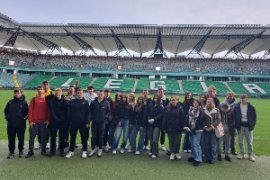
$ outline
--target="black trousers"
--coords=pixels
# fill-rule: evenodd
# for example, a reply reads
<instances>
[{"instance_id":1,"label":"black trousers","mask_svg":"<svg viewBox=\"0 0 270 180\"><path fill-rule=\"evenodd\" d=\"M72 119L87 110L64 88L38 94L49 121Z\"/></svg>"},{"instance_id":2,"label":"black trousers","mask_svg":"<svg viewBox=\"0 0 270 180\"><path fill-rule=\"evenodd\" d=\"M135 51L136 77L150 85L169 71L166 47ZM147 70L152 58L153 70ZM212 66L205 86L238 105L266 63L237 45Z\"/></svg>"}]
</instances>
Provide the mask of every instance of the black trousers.
<instances>
[{"instance_id":1,"label":"black trousers","mask_svg":"<svg viewBox=\"0 0 270 180\"><path fill-rule=\"evenodd\" d=\"M103 145L104 137L105 127L105 123L92 123L91 132L92 130L92 149L93 149L97 147L100 149L102 149Z\"/></svg>"},{"instance_id":2,"label":"black trousers","mask_svg":"<svg viewBox=\"0 0 270 180\"><path fill-rule=\"evenodd\" d=\"M110 126L112 126L108 123L106 123L104 132L103 145L103 146L107 146L108 142L109 134Z\"/></svg>"},{"instance_id":3,"label":"black trousers","mask_svg":"<svg viewBox=\"0 0 270 180\"><path fill-rule=\"evenodd\" d=\"M57 132L59 132L59 149L62 153L64 151L65 141L66 134L68 130L68 126L67 122L51 122L50 127L50 136L51 134L50 143L51 143L50 150L51 152L55 152L56 150L56 144Z\"/></svg>"},{"instance_id":4,"label":"black trousers","mask_svg":"<svg viewBox=\"0 0 270 180\"><path fill-rule=\"evenodd\" d=\"M87 131L86 124L83 122L75 122L77 123L72 122L70 125L70 146L69 151L74 152L75 143L77 135L78 129L81 137L81 142L83 147L82 149L83 151L87 151Z\"/></svg>"},{"instance_id":5,"label":"black trousers","mask_svg":"<svg viewBox=\"0 0 270 180\"><path fill-rule=\"evenodd\" d=\"M7 127L8 143L9 151L10 153L14 153L15 149L15 143L16 135L18 138L18 147L19 151L23 151L24 147L24 138L26 126L24 123L23 125L15 126L8 125Z\"/></svg>"},{"instance_id":6,"label":"black trousers","mask_svg":"<svg viewBox=\"0 0 270 180\"><path fill-rule=\"evenodd\" d=\"M161 130L160 143L162 145L164 145L165 141L165 133L162 131Z\"/></svg>"},{"instance_id":7,"label":"black trousers","mask_svg":"<svg viewBox=\"0 0 270 180\"><path fill-rule=\"evenodd\" d=\"M169 133L168 134L169 144L170 152L175 154L179 153L181 141L181 134Z\"/></svg>"}]
</instances>

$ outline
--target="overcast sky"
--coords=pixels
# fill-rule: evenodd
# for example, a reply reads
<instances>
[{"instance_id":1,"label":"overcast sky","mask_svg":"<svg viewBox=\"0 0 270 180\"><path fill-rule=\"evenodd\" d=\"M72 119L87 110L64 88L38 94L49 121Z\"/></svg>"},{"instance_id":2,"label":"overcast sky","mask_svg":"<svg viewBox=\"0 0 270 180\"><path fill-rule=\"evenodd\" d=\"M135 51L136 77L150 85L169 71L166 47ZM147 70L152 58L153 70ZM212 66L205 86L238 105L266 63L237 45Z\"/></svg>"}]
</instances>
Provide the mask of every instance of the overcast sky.
<instances>
[{"instance_id":1,"label":"overcast sky","mask_svg":"<svg viewBox=\"0 0 270 180\"><path fill-rule=\"evenodd\" d=\"M270 24L270 0L106 0L98 0L94 1L90 0L0 0L0 12L10 17L19 22L33 22L56 23L81 23L136 24Z\"/></svg>"}]
</instances>

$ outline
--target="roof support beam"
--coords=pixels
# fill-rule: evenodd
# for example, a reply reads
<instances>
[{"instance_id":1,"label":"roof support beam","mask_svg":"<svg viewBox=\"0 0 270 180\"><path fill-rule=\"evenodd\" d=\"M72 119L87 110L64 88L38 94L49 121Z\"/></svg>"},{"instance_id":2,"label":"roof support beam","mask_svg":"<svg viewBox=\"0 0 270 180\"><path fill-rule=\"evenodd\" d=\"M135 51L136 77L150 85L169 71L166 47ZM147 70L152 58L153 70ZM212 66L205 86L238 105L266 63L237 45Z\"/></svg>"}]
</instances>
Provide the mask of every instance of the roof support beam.
<instances>
[{"instance_id":1,"label":"roof support beam","mask_svg":"<svg viewBox=\"0 0 270 180\"><path fill-rule=\"evenodd\" d=\"M140 56L141 58L142 56L142 50L141 43L139 39L139 38L138 36L137 41L139 46Z\"/></svg>"},{"instance_id":2,"label":"roof support beam","mask_svg":"<svg viewBox=\"0 0 270 180\"><path fill-rule=\"evenodd\" d=\"M84 55L85 54L89 51L92 51L97 57L97 54L92 46L79 37L75 34L68 32L65 28L65 32L66 31L68 35L70 35L73 39L82 49L81 53L80 54L80 55Z\"/></svg>"},{"instance_id":3,"label":"roof support beam","mask_svg":"<svg viewBox=\"0 0 270 180\"><path fill-rule=\"evenodd\" d=\"M113 37L116 44L118 50L117 51L114 56L118 56L123 50L127 52L130 56L132 56L126 48L123 43L120 39L115 33L112 28L111 30L112 34L112 38Z\"/></svg>"},{"instance_id":4,"label":"roof support beam","mask_svg":"<svg viewBox=\"0 0 270 180\"><path fill-rule=\"evenodd\" d=\"M20 27L17 28L17 29L10 37L5 43L4 46L7 46L14 47L15 44L20 31Z\"/></svg>"},{"instance_id":5,"label":"roof support beam","mask_svg":"<svg viewBox=\"0 0 270 180\"><path fill-rule=\"evenodd\" d=\"M207 34L203 36L200 40L193 48L189 53L187 56L187 57L191 54L196 54L200 56L200 57L204 57L202 53L201 55L201 51L208 38L210 37L210 34L212 30L209 30Z\"/></svg>"},{"instance_id":6,"label":"roof support beam","mask_svg":"<svg viewBox=\"0 0 270 180\"><path fill-rule=\"evenodd\" d=\"M43 45L48 48L48 49L46 53L46 54L50 54L54 51L57 50L60 54L64 54L63 53L60 47L56 44L46 39L39 36L34 33L31 33L24 31L26 35L27 34L30 37L37 41Z\"/></svg>"},{"instance_id":7,"label":"roof support beam","mask_svg":"<svg viewBox=\"0 0 270 180\"><path fill-rule=\"evenodd\" d=\"M244 49L251 43L256 39L259 38L261 38L262 34L266 31L264 30L259 33L260 34L254 35L237 44L230 49L228 51L224 57L227 57L228 54L233 53L238 57L244 58L243 57L243 55L241 53L242 50Z\"/></svg>"},{"instance_id":8,"label":"roof support beam","mask_svg":"<svg viewBox=\"0 0 270 180\"><path fill-rule=\"evenodd\" d=\"M157 36L157 39L154 51L152 53L150 56L150 57L154 55L155 54L161 54L166 57L167 57L167 56L163 49L162 40L161 28L159 28Z\"/></svg>"},{"instance_id":9,"label":"roof support beam","mask_svg":"<svg viewBox=\"0 0 270 180\"><path fill-rule=\"evenodd\" d=\"M175 58L177 56L181 42L183 41L183 37L181 36L177 45L177 47L175 53L174 52Z\"/></svg>"}]
</instances>

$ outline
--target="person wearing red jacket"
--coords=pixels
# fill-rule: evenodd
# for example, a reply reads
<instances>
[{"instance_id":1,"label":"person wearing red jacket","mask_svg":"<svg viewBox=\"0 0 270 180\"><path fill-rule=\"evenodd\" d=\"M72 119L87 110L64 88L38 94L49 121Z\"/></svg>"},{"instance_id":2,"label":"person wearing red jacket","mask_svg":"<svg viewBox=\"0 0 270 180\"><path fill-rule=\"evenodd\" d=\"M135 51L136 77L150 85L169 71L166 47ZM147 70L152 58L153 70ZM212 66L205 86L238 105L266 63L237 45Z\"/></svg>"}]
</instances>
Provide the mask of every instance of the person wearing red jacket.
<instances>
[{"instance_id":1,"label":"person wearing red jacket","mask_svg":"<svg viewBox=\"0 0 270 180\"><path fill-rule=\"evenodd\" d=\"M26 158L31 158L34 154L33 150L35 138L39 133L41 137L42 149L41 154L43 155L47 155L46 152L46 137L47 127L49 123L49 109L47 105L44 93L44 89L42 86L38 86L37 89L37 95L30 101L28 118L30 127L29 149L29 151L27 155L26 154Z\"/></svg>"}]
</instances>

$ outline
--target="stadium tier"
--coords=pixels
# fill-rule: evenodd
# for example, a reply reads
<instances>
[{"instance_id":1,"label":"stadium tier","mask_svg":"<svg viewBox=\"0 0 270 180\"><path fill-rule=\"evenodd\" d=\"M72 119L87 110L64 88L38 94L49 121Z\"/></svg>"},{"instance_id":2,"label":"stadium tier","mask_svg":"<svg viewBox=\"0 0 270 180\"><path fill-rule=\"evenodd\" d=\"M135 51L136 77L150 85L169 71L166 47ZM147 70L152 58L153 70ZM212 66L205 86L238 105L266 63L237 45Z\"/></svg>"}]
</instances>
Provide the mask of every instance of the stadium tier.
<instances>
[{"instance_id":1,"label":"stadium tier","mask_svg":"<svg viewBox=\"0 0 270 180\"><path fill-rule=\"evenodd\" d=\"M117 79L101 77L101 78L80 77L76 76L60 76L38 75L31 79L25 83L20 81L22 78L24 82L26 80L19 76L26 76L18 74L17 77L18 82L23 88L28 89L32 89L36 87L41 84L43 80L48 80L52 89L59 87L67 88L71 85L77 85L85 89L90 85L94 86L96 90L105 89L109 89L117 91L126 92L140 92L145 89L152 90L156 90L161 86L165 89L167 93L172 94L183 94L187 92L191 92L194 94L202 94L207 91L207 87L212 86L216 86L218 95L224 95L228 92L231 91L238 95L243 93L248 94L251 96L270 96L270 84L268 83L239 82L229 82L207 81L193 81L170 79L150 79L146 78L136 79L127 78L123 79ZM7 73L1 73L0 76L1 77L0 86L4 88L10 88L15 87L15 84L12 79L13 79L12 75Z\"/></svg>"}]
</instances>

